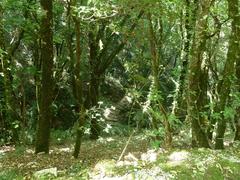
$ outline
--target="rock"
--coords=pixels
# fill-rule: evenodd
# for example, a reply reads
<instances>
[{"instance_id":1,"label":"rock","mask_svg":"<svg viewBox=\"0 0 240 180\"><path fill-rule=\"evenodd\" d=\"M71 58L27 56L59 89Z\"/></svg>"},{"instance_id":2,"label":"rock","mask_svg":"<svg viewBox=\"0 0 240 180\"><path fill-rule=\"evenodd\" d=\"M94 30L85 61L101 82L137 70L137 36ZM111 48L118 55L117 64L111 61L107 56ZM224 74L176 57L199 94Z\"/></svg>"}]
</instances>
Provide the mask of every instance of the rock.
<instances>
[{"instance_id":1,"label":"rock","mask_svg":"<svg viewBox=\"0 0 240 180\"><path fill-rule=\"evenodd\" d=\"M170 155L168 159L169 159L168 165L169 164L171 166L176 166L180 165L188 159L189 153L185 151L181 151L179 152L174 152Z\"/></svg>"},{"instance_id":2,"label":"rock","mask_svg":"<svg viewBox=\"0 0 240 180\"><path fill-rule=\"evenodd\" d=\"M183 161L187 159L189 154L189 153L185 151L182 151L178 152L174 152L169 156L169 160L172 161Z\"/></svg>"},{"instance_id":3,"label":"rock","mask_svg":"<svg viewBox=\"0 0 240 180\"><path fill-rule=\"evenodd\" d=\"M128 155L124 156L124 160L127 161L134 162L139 160L131 153L128 153Z\"/></svg>"},{"instance_id":4,"label":"rock","mask_svg":"<svg viewBox=\"0 0 240 180\"><path fill-rule=\"evenodd\" d=\"M147 153L143 153L141 156L141 160L143 161L150 162L155 162L157 159L157 154L158 156L157 152L156 152L153 150L148 150Z\"/></svg>"}]
</instances>

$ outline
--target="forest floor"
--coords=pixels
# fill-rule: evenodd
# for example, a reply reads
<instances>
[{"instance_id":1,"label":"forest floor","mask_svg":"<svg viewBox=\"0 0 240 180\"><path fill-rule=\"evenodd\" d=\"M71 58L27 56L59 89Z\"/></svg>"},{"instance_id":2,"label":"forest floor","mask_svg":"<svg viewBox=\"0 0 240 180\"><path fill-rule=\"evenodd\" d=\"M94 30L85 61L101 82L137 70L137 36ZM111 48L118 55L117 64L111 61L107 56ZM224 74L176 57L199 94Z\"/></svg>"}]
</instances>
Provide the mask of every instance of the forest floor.
<instances>
[{"instance_id":1,"label":"forest floor","mask_svg":"<svg viewBox=\"0 0 240 180\"><path fill-rule=\"evenodd\" d=\"M0 180L25 179L89 179L102 180L100 179L113 180L131 180L136 179L140 180L171 179L180 179L185 180L196 179L219 180L223 179L240 180L240 143L229 144L225 150L197 149L193 149L189 147L182 141L180 136L174 139L175 146L170 151L162 148L152 149L149 142L144 134L134 134L131 138L123 156L121 155L129 139L127 136L123 137L118 136L102 138L97 141L91 141L87 140L83 142L79 159L72 158L73 144L71 140L52 144L49 155L41 154L35 155L33 147L29 146L6 146L0 147Z\"/></svg>"}]
</instances>

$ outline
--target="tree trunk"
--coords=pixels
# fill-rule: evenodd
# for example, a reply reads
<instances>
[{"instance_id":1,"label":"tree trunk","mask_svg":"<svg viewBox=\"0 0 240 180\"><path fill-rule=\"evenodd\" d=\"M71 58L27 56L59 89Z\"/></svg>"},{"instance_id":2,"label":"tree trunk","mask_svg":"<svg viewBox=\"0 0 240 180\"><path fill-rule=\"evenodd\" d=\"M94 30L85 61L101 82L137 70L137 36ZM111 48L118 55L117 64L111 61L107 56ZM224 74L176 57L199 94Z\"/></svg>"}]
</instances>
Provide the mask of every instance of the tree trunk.
<instances>
[{"instance_id":1,"label":"tree trunk","mask_svg":"<svg viewBox=\"0 0 240 180\"><path fill-rule=\"evenodd\" d=\"M240 31L240 24L239 9L238 11L239 5L238 0L228 0L228 4L229 16L232 20L232 31L230 36L228 52L223 74L222 75L223 78L221 84L220 88L218 89L219 99L218 108L218 112L221 113L221 118L217 123L217 129L215 149L223 149L224 147L224 136L226 128L227 121L223 113L227 104L227 99L228 101L231 86L231 82L233 78L235 72L234 69L234 65L236 61L236 59L239 59L238 54L239 56L239 43L238 39Z\"/></svg>"},{"instance_id":2,"label":"tree trunk","mask_svg":"<svg viewBox=\"0 0 240 180\"><path fill-rule=\"evenodd\" d=\"M89 92L89 96L88 100L90 100L91 107L96 107L98 102L99 94L100 79L103 74L98 73L98 68L97 63L99 63L97 57L99 49L98 48L98 42L96 42L95 36L93 32L90 31L89 34L89 45L90 55L89 60L91 69L90 86ZM96 117L92 117L91 120L91 134L90 138L93 139L98 139L98 138L100 134L100 127L99 125ZM106 57L101 57L104 58ZM104 72L105 74L105 71Z\"/></svg>"},{"instance_id":3,"label":"tree trunk","mask_svg":"<svg viewBox=\"0 0 240 180\"><path fill-rule=\"evenodd\" d=\"M102 50L99 50L99 35L103 34L104 27L103 30L100 27L97 37L91 29L88 35L89 39L89 48L90 54L89 61L91 69L90 90L86 101L85 104L90 105L88 108L96 106L98 101L99 95L99 88L101 81L102 78L104 78L104 75L107 69L112 63L117 54L123 49L126 43L126 41L122 41L119 45L117 36L114 32L113 34L108 37L107 36L107 41L104 45ZM98 123L96 118L92 118L91 121L91 138L96 140L99 136L100 132L100 127ZM129 29L128 35L129 34L131 34L134 30L137 25L137 21L141 18L144 12L145 11L141 11L136 19L136 20ZM110 53L109 50L109 46L113 44L117 44L117 45ZM121 26L125 25L127 18L128 20L128 15L123 21L121 24ZM109 51L109 56L108 54Z\"/></svg>"},{"instance_id":4,"label":"tree trunk","mask_svg":"<svg viewBox=\"0 0 240 180\"><path fill-rule=\"evenodd\" d=\"M217 16L213 16L216 28L214 34L216 37L215 41L210 39L209 42L210 40L208 51L208 63L209 71L212 75L212 77L211 77L213 82L217 82L218 83L213 83L210 87L210 88L209 92L211 93L210 98L210 103L216 102L217 100L217 87L219 83L219 78L216 72L217 72L217 66L216 68L218 62L217 61L217 52L219 45L221 36L220 38L220 36L222 25L218 17ZM209 140L212 141L213 137L213 135L214 127L216 123L216 119L210 116L210 121L208 126L207 133ZM213 112L215 112L215 110L213 107Z\"/></svg>"},{"instance_id":5,"label":"tree trunk","mask_svg":"<svg viewBox=\"0 0 240 180\"><path fill-rule=\"evenodd\" d=\"M184 24L186 35L185 39L183 34L183 37L185 40L183 49L182 66L179 79L179 86L177 90L176 102L176 106L173 112L179 118L183 120L184 120L187 113L187 108L186 103L187 105L187 100L184 95L184 91L186 88L187 84L186 80L188 67L189 62L190 50L193 34L193 30L196 22L197 10L197 4L192 4L190 0L185 0L185 22Z\"/></svg>"},{"instance_id":6,"label":"tree trunk","mask_svg":"<svg viewBox=\"0 0 240 180\"><path fill-rule=\"evenodd\" d=\"M240 107L238 107L237 112L235 116L235 120L236 128L235 136L234 140L237 141L237 140L240 141ZM237 89L239 93L240 91L240 48L238 51L238 59L236 61L236 68L237 84ZM240 37L238 33L238 41L240 41Z\"/></svg>"},{"instance_id":7,"label":"tree trunk","mask_svg":"<svg viewBox=\"0 0 240 180\"><path fill-rule=\"evenodd\" d=\"M159 71L159 58L158 53L156 47L156 39L152 23L151 15L149 12L148 16L149 28L149 32L150 46L152 58L152 72L154 81L154 85L153 87L157 90L155 91L160 92L160 82L158 77ZM162 105L161 100L158 100L159 110L163 115L164 118L163 122L165 130L165 146L168 148L170 148L172 143L172 139L171 126L169 122L167 113ZM161 41L160 43L162 43Z\"/></svg>"},{"instance_id":8,"label":"tree trunk","mask_svg":"<svg viewBox=\"0 0 240 180\"><path fill-rule=\"evenodd\" d=\"M237 25L238 23L237 31L236 35L238 43L238 49L237 51L238 53L236 61L236 69L237 85L237 89L239 94L240 92L240 19L239 21L240 17L239 12L238 13L238 17L237 21L238 19ZM237 140L240 141L240 107L238 107L237 112L235 118L236 129L235 136L234 140L237 141Z\"/></svg>"},{"instance_id":9,"label":"tree trunk","mask_svg":"<svg viewBox=\"0 0 240 180\"><path fill-rule=\"evenodd\" d=\"M52 4L52 0L41 0L40 3L43 10L47 12L44 14L41 20L40 32L41 38L41 50L42 72L42 80L40 106L40 115L38 123L36 140L35 153L43 152L48 154L49 150L50 127L52 116L51 108L53 92L53 27L52 23L53 21Z\"/></svg>"},{"instance_id":10,"label":"tree trunk","mask_svg":"<svg viewBox=\"0 0 240 180\"><path fill-rule=\"evenodd\" d=\"M4 82L3 65L3 50L5 49L4 44L4 33L3 28L4 28L2 23L3 15L3 10L0 3L0 126L1 136L3 137L4 132L6 128L5 115L4 110L3 108L5 103L4 100Z\"/></svg>"},{"instance_id":11,"label":"tree trunk","mask_svg":"<svg viewBox=\"0 0 240 180\"><path fill-rule=\"evenodd\" d=\"M202 0L199 5L199 10L196 23L195 31L195 35L193 41L191 53L191 60L189 65L188 86L188 109L187 107L188 113L188 117L191 121L192 131L192 138L193 146L210 148L210 147L206 133L204 127L202 123L201 112L203 105L201 101L203 90L201 87L204 87L202 83L201 77L204 70L202 68L203 56L206 46L206 40L207 18L213 1L207 0Z\"/></svg>"},{"instance_id":12,"label":"tree trunk","mask_svg":"<svg viewBox=\"0 0 240 180\"><path fill-rule=\"evenodd\" d=\"M77 101L77 107L79 116L77 134L75 146L73 155L76 159L78 157L80 150L82 139L84 133L85 117L85 109L83 103L83 96L82 79L80 74L81 70L81 44L80 39L81 41L80 23L77 17L73 17L75 25L76 37L76 62L74 70L75 84L76 92L75 97Z\"/></svg>"}]
</instances>

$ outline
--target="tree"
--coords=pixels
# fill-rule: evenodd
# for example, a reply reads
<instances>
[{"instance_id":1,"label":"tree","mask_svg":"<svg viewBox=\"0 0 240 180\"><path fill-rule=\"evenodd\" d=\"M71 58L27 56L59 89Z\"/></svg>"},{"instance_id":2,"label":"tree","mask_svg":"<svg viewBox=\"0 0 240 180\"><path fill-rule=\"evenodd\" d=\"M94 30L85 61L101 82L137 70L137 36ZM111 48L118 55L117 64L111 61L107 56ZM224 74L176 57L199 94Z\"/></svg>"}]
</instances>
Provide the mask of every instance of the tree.
<instances>
[{"instance_id":1,"label":"tree","mask_svg":"<svg viewBox=\"0 0 240 180\"><path fill-rule=\"evenodd\" d=\"M42 81L40 103L40 111L36 139L35 153L43 152L48 153L49 151L50 126L52 116L51 109L53 90L53 23L52 25L53 19L53 14L52 9L53 7L52 0L41 0L40 3L43 11L43 15L41 21L40 29L41 47L40 51L41 55L42 69Z\"/></svg>"},{"instance_id":2,"label":"tree","mask_svg":"<svg viewBox=\"0 0 240 180\"><path fill-rule=\"evenodd\" d=\"M236 140L240 141L240 107L238 107L237 110L237 114L235 115L236 131L235 136L235 140ZM236 68L237 84L237 89L239 93L240 91L240 54L238 54L236 61ZM240 41L240 36L238 36L238 41ZM240 50L237 51L240 52Z\"/></svg>"},{"instance_id":3,"label":"tree","mask_svg":"<svg viewBox=\"0 0 240 180\"><path fill-rule=\"evenodd\" d=\"M89 89L89 93L86 99L87 108L91 107L95 107L97 105L99 98L99 88L101 84L105 74L107 70L113 62L117 55L123 50L125 45L128 42L125 40L121 40L119 36L116 32L112 32L112 34L107 33L108 31L103 23L101 28L100 26L96 34L91 29L88 34L89 46L89 56L90 72L91 72L90 76ZM97 120L94 116L91 120L91 139L98 139L100 132L100 128L98 124ZM131 34L137 26L138 21L145 12L141 9L137 17L131 25L127 33L125 34ZM126 25L128 18L129 20L129 15L125 15L123 19L120 23L120 27ZM103 44L102 50L99 47L99 43L102 38L106 40ZM107 37L102 37L105 33ZM96 28L94 24L92 29ZM111 45L114 45L112 49Z\"/></svg>"},{"instance_id":4,"label":"tree","mask_svg":"<svg viewBox=\"0 0 240 180\"><path fill-rule=\"evenodd\" d=\"M81 42L81 32L80 25L81 25L80 21L77 16L72 15L73 19L75 28L76 38L76 60L74 70L74 76L75 92L74 96L77 101L77 112L79 115L78 121L78 125L76 141L75 145L74 152L73 156L76 158L78 157L80 150L82 138L84 133L85 117L85 110L83 98L83 90L81 72L81 55L82 51ZM76 6L76 1L75 0L72 4Z\"/></svg>"},{"instance_id":5,"label":"tree","mask_svg":"<svg viewBox=\"0 0 240 180\"><path fill-rule=\"evenodd\" d=\"M159 61L161 60L159 57L158 52L156 48L156 40L155 33L153 27L151 15L149 12L147 15L148 16L149 32L149 37L150 45L152 60L152 66L153 84L153 91L158 94L158 93L162 93L160 91L159 72ZM159 111L162 113L164 119L163 122L165 130L165 144L167 148L171 147L172 143L172 139L171 128L166 110L165 109L162 104L161 100L157 95L157 102ZM154 122L154 126L158 131L158 127L160 127L155 123ZM162 43L161 41L160 43Z\"/></svg>"},{"instance_id":6,"label":"tree","mask_svg":"<svg viewBox=\"0 0 240 180\"><path fill-rule=\"evenodd\" d=\"M201 147L205 147L210 148L203 122L203 118L201 115L201 110L205 105L202 101L203 97L201 96L203 92L203 84L204 80L201 79L202 75L203 75L204 71L202 64L203 60L203 54L205 50L206 46L207 34L206 34L209 11L210 12L211 5L215 2L211 0L203 0L198 2L198 11L195 30L195 33L192 45L191 54L191 58L189 63L188 84L188 118L190 119L192 128L192 134L193 146Z\"/></svg>"},{"instance_id":7,"label":"tree","mask_svg":"<svg viewBox=\"0 0 240 180\"><path fill-rule=\"evenodd\" d=\"M181 23L182 38L183 44L182 46L181 69L179 80L179 86L177 90L176 103L176 108L175 105L173 110L174 112L178 118L185 118L186 111L186 105L185 105L187 101L186 98L186 94L184 94L184 90L186 89L187 85L187 73L189 61L190 51L192 41L193 37L194 29L196 21L197 12L198 8L198 1L194 1L186 0L184 2L184 8L185 12L183 17L181 18L185 21Z\"/></svg>"},{"instance_id":8,"label":"tree","mask_svg":"<svg viewBox=\"0 0 240 180\"><path fill-rule=\"evenodd\" d=\"M20 45L22 39L23 39L25 30L21 27L16 29L16 33L15 34L12 38L11 42L10 42L6 40L3 25L3 21L1 21L0 24L0 47L1 51L0 62L1 60L0 68L1 76L2 76L0 80L3 85L3 99L1 99L2 110L1 115L2 123L4 127L5 130L10 130L12 135L12 141L17 142L18 142L19 138L18 130L20 126L21 120L20 116L16 110L18 108L18 104L16 95L14 91L13 84L13 77L12 70L14 66L14 56ZM4 17L4 13L2 5L0 5L0 15L3 20ZM27 18L28 14L28 13L27 9L24 13L24 17Z\"/></svg>"},{"instance_id":9,"label":"tree","mask_svg":"<svg viewBox=\"0 0 240 180\"><path fill-rule=\"evenodd\" d=\"M220 84L218 88L219 100L217 108L217 112L221 114L220 118L217 123L217 131L215 148L218 149L223 149L224 147L224 134L226 129L227 119L228 118L224 117L224 112L227 105L227 100L229 99L229 95L231 90L232 83L235 70L234 66L237 59L239 60L239 48L240 44L239 39L240 28L239 11L239 5L238 0L228 0L228 8L229 16L232 20L231 27L232 29L229 41L229 45L226 62L224 68L222 75L223 79L222 77Z\"/></svg>"}]
</instances>

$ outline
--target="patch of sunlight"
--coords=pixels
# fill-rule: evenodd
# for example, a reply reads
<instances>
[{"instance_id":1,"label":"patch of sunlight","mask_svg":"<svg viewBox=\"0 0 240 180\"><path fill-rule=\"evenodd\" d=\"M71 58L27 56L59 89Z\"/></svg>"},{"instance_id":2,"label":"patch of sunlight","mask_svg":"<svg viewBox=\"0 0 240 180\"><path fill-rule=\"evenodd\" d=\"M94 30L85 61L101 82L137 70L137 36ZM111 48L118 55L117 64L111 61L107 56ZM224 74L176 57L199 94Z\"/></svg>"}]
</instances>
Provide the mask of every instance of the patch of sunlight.
<instances>
[{"instance_id":1,"label":"patch of sunlight","mask_svg":"<svg viewBox=\"0 0 240 180\"><path fill-rule=\"evenodd\" d=\"M113 142L115 139L111 137L106 138L100 137L97 141L101 143L104 143Z\"/></svg>"},{"instance_id":2,"label":"patch of sunlight","mask_svg":"<svg viewBox=\"0 0 240 180\"><path fill-rule=\"evenodd\" d=\"M225 141L224 144L224 146L229 146L233 144L233 142L231 141Z\"/></svg>"},{"instance_id":3,"label":"patch of sunlight","mask_svg":"<svg viewBox=\"0 0 240 180\"><path fill-rule=\"evenodd\" d=\"M189 158L189 152L185 151L180 151L178 152L173 152L173 153L169 155L168 160L169 160L168 164L174 166L180 165L184 162Z\"/></svg>"},{"instance_id":4,"label":"patch of sunlight","mask_svg":"<svg viewBox=\"0 0 240 180\"><path fill-rule=\"evenodd\" d=\"M113 173L114 168L116 164L117 163L113 160L104 160L99 162L98 162L93 169L93 170L90 176L92 176L92 179L102 179L102 178L107 176Z\"/></svg>"},{"instance_id":5,"label":"patch of sunlight","mask_svg":"<svg viewBox=\"0 0 240 180\"><path fill-rule=\"evenodd\" d=\"M13 146L2 146L0 150L0 154L2 153L11 152L9 151L14 151L15 149L15 147Z\"/></svg>"},{"instance_id":6,"label":"patch of sunlight","mask_svg":"<svg viewBox=\"0 0 240 180\"><path fill-rule=\"evenodd\" d=\"M154 179L161 180L167 180L173 178L173 176L172 175L168 173L163 171L160 167L152 167L154 168L147 169L143 168L145 169L140 169L134 172L134 177L136 177L132 179L137 179L141 180L139 179L156 180Z\"/></svg>"},{"instance_id":7,"label":"patch of sunlight","mask_svg":"<svg viewBox=\"0 0 240 180\"><path fill-rule=\"evenodd\" d=\"M34 150L32 149L26 149L26 153L29 154L34 154Z\"/></svg>"},{"instance_id":8,"label":"patch of sunlight","mask_svg":"<svg viewBox=\"0 0 240 180\"><path fill-rule=\"evenodd\" d=\"M158 152L157 152L154 150L148 150L147 152L142 154L141 156L141 160L143 161L150 162L156 162L157 160Z\"/></svg>"},{"instance_id":9,"label":"patch of sunlight","mask_svg":"<svg viewBox=\"0 0 240 180\"><path fill-rule=\"evenodd\" d=\"M33 176L36 178L40 178L47 175L51 175L57 177L57 168L55 167L53 168L45 169L35 172Z\"/></svg>"},{"instance_id":10,"label":"patch of sunlight","mask_svg":"<svg viewBox=\"0 0 240 180\"><path fill-rule=\"evenodd\" d=\"M119 161L117 162L117 166L132 166L130 165L134 166L137 166L138 164L138 158L133 155L132 153L128 153L128 155L124 156L124 160L123 161Z\"/></svg>"},{"instance_id":11,"label":"patch of sunlight","mask_svg":"<svg viewBox=\"0 0 240 180\"><path fill-rule=\"evenodd\" d=\"M240 159L237 157L232 156L228 155L221 155L218 157L221 157L223 159L233 163L240 163Z\"/></svg>"},{"instance_id":12,"label":"patch of sunlight","mask_svg":"<svg viewBox=\"0 0 240 180\"><path fill-rule=\"evenodd\" d=\"M189 156L189 152L185 151L182 151L178 152L174 152L170 155L169 156L169 160L172 161L182 161L187 160L188 156Z\"/></svg>"},{"instance_id":13,"label":"patch of sunlight","mask_svg":"<svg viewBox=\"0 0 240 180\"><path fill-rule=\"evenodd\" d=\"M59 151L62 152L71 152L71 149L69 148L60 148Z\"/></svg>"},{"instance_id":14,"label":"patch of sunlight","mask_svg":"<svg viewBox=\"0 0 240 180\"><path fill-rule=\"evenodd\" d=\"M26 164L26 167L33 168L34 168L38 167L38 163L34 161L32 162L30 162Z\"/></svg>"},{"instance_id":15,"label":"patch of sunlight","mask_svg":"<svg viewBox=\"0 0 240 180\"><path fill-rule=\"evenodd\" d=\"M0 150L0 158L4 156L5 155L5 151L4 150Z\"/></svg>"}]
</instances>

